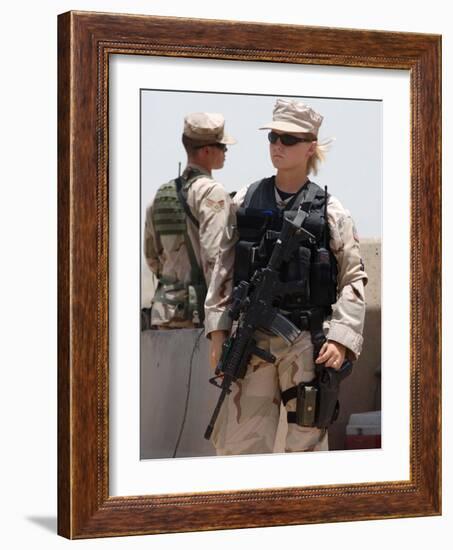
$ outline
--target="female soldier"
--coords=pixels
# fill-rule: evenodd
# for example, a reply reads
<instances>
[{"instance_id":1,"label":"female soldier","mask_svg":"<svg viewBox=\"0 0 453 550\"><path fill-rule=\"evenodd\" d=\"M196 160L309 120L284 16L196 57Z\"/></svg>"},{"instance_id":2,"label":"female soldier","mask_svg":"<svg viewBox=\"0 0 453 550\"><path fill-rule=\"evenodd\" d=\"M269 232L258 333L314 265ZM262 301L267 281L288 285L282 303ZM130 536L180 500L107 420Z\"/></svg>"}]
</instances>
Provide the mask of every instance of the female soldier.
<instances>
[{"instance_id":1,"label":"female soldier","mask_svg":"<svg viewBox=\"0 0 453 550\"><path fill-rule=\"evenodd\" d=\"M213 442L219 455L273 452L282 399L288 412L288 430L286 440L286 452L328 450L327 433L325 429L300 425L295 420L297 385L312 381L315 377L315 363L339 370L346 358L354 360L360 355L365 310L364 287L367 278L361 261L358 238L351 215L338 201L308 179L308 174L315 171L325 152L316 139L323 117L300 101L278 99L274 108L272 122L259 129L270 129L268 136L271 160L276 170L275 176L258 181L237 193L232 204L205 303L205 330L211 341L210 361L213 368L218 363L223 343L232 327L228 311L234 285L241 280L247 280L257 267L264 267L271 254L276 232L281 226L282 215L294 216L300 206L309 213L302 226L316 236L315 249L300 247L281 274L282 280L306 281L296 294L284 297L280 304L280 312L301 330L299 337L290 345L280 337L256 330L257 345L275 356L275 362L269 363L254 355L250 358L244 378L237 380L222 407L212 435ZM331 258L330 278L321 280L315 268L316 255L323 246ZM314 357L313 338L316 333L326 340ZM257 249L269 251L259 266L255 261ZM269 220L269 212L273 221L270 226L263 223L263 219ZM327 211L327 224L324 218Z\"/></svg>"}]
</instances>

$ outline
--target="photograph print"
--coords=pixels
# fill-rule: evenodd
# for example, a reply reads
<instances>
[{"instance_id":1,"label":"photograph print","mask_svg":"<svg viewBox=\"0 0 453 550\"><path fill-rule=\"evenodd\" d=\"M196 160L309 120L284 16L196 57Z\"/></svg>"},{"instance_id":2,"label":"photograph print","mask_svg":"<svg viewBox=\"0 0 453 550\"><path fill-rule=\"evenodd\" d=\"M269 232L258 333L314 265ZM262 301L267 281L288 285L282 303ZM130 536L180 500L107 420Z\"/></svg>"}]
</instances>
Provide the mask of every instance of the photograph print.
<instances>
[{"instance_id":1,"label":"photograph print","mask_svg":"<svg viewBox=\"0 0 453 550\"><path fill-rule=\"evenodd\" d=\"M142 89L140 93L141 133L141 232L140 459L150 459L381 448L381 279L382 193L382 101L364 98L281 96Z\"/></svg>"}]
</instances>

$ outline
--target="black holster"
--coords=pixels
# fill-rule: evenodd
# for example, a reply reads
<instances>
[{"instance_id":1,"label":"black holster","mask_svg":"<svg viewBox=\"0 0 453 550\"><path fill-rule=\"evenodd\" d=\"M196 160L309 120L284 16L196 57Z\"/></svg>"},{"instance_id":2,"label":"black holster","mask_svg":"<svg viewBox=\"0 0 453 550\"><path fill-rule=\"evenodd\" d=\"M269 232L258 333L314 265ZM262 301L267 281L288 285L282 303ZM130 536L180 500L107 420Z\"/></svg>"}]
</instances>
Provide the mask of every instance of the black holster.
<instances>
[{"instance_id":1,"label":"black holster","mask_svg":"<svg viewBox=\"0 0 453 550\"><path fill-rule=\"evenodd\" d=\"M289 399L296 398L296 413L288 412L288 422L293 422L301 426L310 427L326 428L338 418L340 406L338 398L340 382L352 372L352 363L346 360L342 367L337 371L331 368L321 367L318 371L314 380L310 382L303 382L281 394L285 404Z\"/></svg>"},{"instance_id":2,"label":"black holster","mask_svg":"<svg viewBox=\"0 0 453 550\"><path fill-rule=\"evenodd\" d=\"M319 365L315 365L315 378L310 382L303 382L282 392L282 399L285 405L291 399L296 399L296 413L287 412L288 422L296 423L301 426L310 427L326 428L338 418L340 406L338 399L340 384L352 371L352 363L347 359L339 370ZM321 348L326 340L322 327L324 316L322 308L318 308L305 312L313 346L313 360L316 361Z\"/></svg>"}]
</instances>

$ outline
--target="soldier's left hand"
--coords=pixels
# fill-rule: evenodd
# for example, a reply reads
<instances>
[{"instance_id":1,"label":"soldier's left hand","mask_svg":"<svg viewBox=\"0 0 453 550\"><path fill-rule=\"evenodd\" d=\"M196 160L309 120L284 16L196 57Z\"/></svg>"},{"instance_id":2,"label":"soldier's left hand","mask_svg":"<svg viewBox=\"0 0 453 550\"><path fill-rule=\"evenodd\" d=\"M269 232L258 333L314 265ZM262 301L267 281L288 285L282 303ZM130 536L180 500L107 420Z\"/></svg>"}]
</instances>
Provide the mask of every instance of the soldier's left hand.
<instances>
[{"instance_id":1,"label":"soldier's left hand","mask_svg":"<svg viewBox=\"0 0 453 550\"><path fill-rule=\"evenodd\" d=\"M315 362L317 364L325 364L326 367L330 367L336 370L340 369L343 363L345 358L346 350L345 346L339 343L334 341L328 340L323 345Z\"/></svg>"}]
</instances>

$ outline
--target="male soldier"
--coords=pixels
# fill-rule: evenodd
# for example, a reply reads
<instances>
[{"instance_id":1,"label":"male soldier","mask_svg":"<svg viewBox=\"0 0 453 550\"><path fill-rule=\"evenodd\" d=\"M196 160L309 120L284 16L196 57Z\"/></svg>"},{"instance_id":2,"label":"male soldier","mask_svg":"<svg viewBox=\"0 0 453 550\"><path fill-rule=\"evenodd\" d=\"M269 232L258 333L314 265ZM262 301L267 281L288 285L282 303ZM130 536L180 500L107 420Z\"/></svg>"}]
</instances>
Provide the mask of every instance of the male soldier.
<instances>
[{"instance_id":1,"label":"male soldier","mask_svg":"<svg viewBox=\"0 0 453 550\"><path fill-rule=\"evenodd\" d=\"M214 368L219 359L223 343L232 325L227 312L234 286L242 280L248 280L255 269L266 266L281 227L283 213L293 219L300 208L309 214L301 226L316 237L316 244L300 246L290 259L280 276L283 281L298 281L298 291L283 297L279 303L280 312L302 331L291 346L281 338L261 330L256 331L257 346L273 354L276 359L272 364L252 354L244 377L235 382L221 409L211 437L218 454L273 453L281 400L286 407L288 420L286 452L328 450L327 432L325 428L308 427L296 417L297 402L302 400L301 394L315 377L315 364L339 370L346 357L352 361L360 355L365 310L364 287L367 278L361 261L358 238L351 216L336 199L308 179L309 172L316 173L318 164L324 158L325 146L318 144L317 137L323 117L302 102L278 99L275 105L272 122L261 128L271 130L268 135L271 160L277 171L275 176L263 179L238 192L233 202L206 300L206 333L211 339L210 363ZM319 272L319 259L322 254L328 258L328 271ZM314 352L313 342L325 342L316 348L320 353ZM327 199L327 224L325 220L325 203Z\"/></svg>"},{"instance_id":2,"label":"male soldier","mask_svg":"<svg viewBox=\"0 0 453 550\"><path fill-rule=\"evenodd\" d=\"M193 113L185 116L182 142L187 154L187 165L182 176L161 186L146 214L144 241L144 253L148 266L158 279L158 285L152 302L151 321L152 328L189 328L202 325L204 318L204 300L211 277L222 231L225 225L230 203L230 197L221 184L212 177L212 170L223 168L227 146L236 142L224 132L224 117L217 113Z\"/></svg>"}]
</instances>

